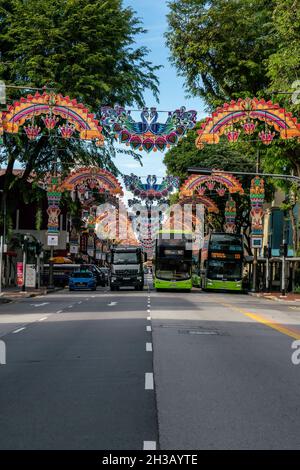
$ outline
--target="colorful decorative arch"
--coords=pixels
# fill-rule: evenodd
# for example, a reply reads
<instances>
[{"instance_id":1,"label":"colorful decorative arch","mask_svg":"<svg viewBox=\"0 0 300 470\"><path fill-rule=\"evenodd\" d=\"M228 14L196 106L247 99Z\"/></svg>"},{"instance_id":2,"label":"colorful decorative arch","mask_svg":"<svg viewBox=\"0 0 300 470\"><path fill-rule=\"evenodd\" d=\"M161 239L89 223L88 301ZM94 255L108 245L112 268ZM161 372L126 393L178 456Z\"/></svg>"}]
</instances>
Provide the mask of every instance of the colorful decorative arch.
<instances>
[{"instance_id":1,"label":"colorful decorative arch","mask_svg":"<svg viewBox=\"0 0 300 470\"><path fill-rule=\"evenodd\" d=\"M199 134L196 140L196 147L200 149L206 144L219 144L220 136L228 131L227 136L229 141L235 141L239 138L240 131L233 128L237 123L241 124L245 134L250 134L254 133L256 126L253 120L257 120L262 121L271 126L279 133L282 139L300 138L300 125L290 112L288 112L278 104L275 104L271 101L259 100L256 98L246 98L224 104L222 107L218 107L211 117L207 117L205 121L197 132ZM270 132L261 132L258 137L267 145L272 141L275 134Z\"/></svg>"},{"instance_id":2,"label":"colorful decorative arch","mask_svg":"<svg viewBox=\"0 0 300 470\"><path fill-rule=\"evenodd\" d=\"M119 106L115 106L115 108L105 107L101 107L101 123L106 130L112 134L121 143L128 145L134 150L145 150L146 152L157 151L163 151L171 146L176 145L179 140L186 134L187 130L192 129L196 123L197 112L193 110L187 111L184 107L168 113L167 120L163 123L158 121L159 114L156 108L144 108L141 114L141 121L135 121L132 117L130 112Z\"/></svg>"},{"instance_id":3,"label":"colorful decorative arch","mask_svg":"<svg viewBox=\"0 0 300 470\"><path fill-rule=\"evenodd\" d=\"M167 176L162 179L161 183L157 183L158 177L154 175L148 175L145 183L142 182L141 178L133 174L129 175L124 175L123 177L125 185L127 190L131 191L137 197L143 200L147 199L150 200L160 200L163 198L168 196L174 189L178 189L179 185L179 178L174 176Z\"/></svg>"},{"instance_id":4,"label":"colorful decorative arch","mask_svg":"<svg viewBox=\"0 0 300 470\"><path fill-rule=\"evenodd\" d=\"M43 120L45 125L49 130L54 128L58 122L56 115L67 121L67 125L60 126L61 135L66 138L71 137L75 128L79 133L80 139L87 140L95 140L98 146L103 145L104 141L104 137L101 132L102 128L91 112L83 104L78 103L76 99L72 99L68 96L65 97L60 94L44 93L42 95L37 92L35 95L30 95L21 98L9 106L7 110L2 112L0 116L2 122L3 130L9 133L18 133L19 127L29 120L41 115L47 116ZM32 126L32 135L26 130L28 137L31 138L38 136L38 126Z\"/></svg>"},{"instance_id":5,"label":"colorful decorative arch","mask_svg":"<svg viewBox=\"0 0 300 470\"><path fill-rule=\"evenodd\" d=\"M119 182L115 176L107 170L96 167L83 167L73 171L62 183L62 189L69 190L75 190L76 187L80 186L84 186L89 183L89 187L99 189L99 192L103 192L107 191L111 194L118 195L123 195L123 191L121 186Z\"/></svg>"},{"instance_id":6,"label":"colorful decorative arch","mask_svg":"<svg viewBox=\"0 0 300 470\"><path fill-rule=\"evenodd\" d=\"M222 186L216 191L219 191L221 196L225 194L224 187L228 189L229 193L239 193L243 195L244 191L239 180L230 174L216 171L211 175L197 175L193 174L185 181L180 189L180 197L191 197L195 193L199 196L203 196L206 189L212 190L215 188L215 184L217 183Z\"/></svg>"},{"instance_id":7,"label":"colorful decorative arch","mask_svg":"<svg viewBox=\"0 0 300 470\"><path fill-rule=\"evenodd\" d=\"M203 204L208 211L208 212L215 213L219 213L219 210L215 202L210 198L206 196L202 195L199 195L195 196L185 197L179 200L179 204L181 205L190 204Z\"/></svg>"}]
</instances>

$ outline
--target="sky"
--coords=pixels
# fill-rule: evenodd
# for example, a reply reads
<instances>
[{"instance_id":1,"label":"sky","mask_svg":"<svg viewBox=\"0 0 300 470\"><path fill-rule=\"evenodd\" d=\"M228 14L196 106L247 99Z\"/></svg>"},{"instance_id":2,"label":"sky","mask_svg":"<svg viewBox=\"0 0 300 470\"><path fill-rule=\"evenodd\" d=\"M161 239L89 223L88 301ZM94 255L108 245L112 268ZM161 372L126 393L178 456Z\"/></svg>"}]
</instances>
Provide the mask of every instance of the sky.
<instances>
[{"instance_id":1,"label":"sky","mask_svg":"<svg viewBox=\"0 0 300 470\"><path fill-rule=\"evenodd\" d=\"M157 73L160 82L159 91L160 89L159 103L157 103L150 90L146 90L144 96L147 107L157 107L158 110L167 110L173 111L184 105L187 110L194 109L198 111L198 118L206 115L203 110L204 106L203 102L198 98L187 99L184 87L184 79L178 76L176 70L171 64L169 60L169 50L165 43L164 34L168 28L166 16L168 12L167 0L122 0L125 7L129 6L136 12L136 16L140 19L148 33L137 35L136 46L145 46L151 51L148 57L154 65L160 65L164 66ZM163 177L166 173L166 169L163 163L163 153L159 152L149 152L141 151L143 167L131 157L120 154L115 160L115 162L122 173L127 174L134 173L139 176L145 176L149 174L155 174ZM167 115L164 113L160 115L163 123Z\"/></svg>"}]
</instances>

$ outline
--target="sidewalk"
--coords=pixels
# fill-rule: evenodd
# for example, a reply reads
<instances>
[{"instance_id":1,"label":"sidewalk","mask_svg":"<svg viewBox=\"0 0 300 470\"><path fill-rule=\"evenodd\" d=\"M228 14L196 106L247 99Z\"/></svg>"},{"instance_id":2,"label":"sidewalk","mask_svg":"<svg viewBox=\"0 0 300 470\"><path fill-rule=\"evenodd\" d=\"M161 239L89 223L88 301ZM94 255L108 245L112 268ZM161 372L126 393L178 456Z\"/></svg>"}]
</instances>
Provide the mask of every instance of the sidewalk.
<instances>
[{"instance_id":1,"label":"sidewalk","mask_svg":"<svg viewBox=\"0 0 300 470\"><path fill-rule=\"evenodd\" d=\"M281 292L258 293L249 292L248 294L256 297L263 298L270 300L281 301L286 302L284 301L300 302L300 294L290 293L288 293L284 296L281 295Z\"/></svg>"},{"instance_id":2,"label":"sidewalk","mask_svg":"<svg viewBox=\"0 0 300 470\"><path fill-rule=\"evenodd\" d=\"M52 292L56 292L57 291L62 289L57 287L52 290L48 291L47 287L42 287L38 289L30 288L29 288L24 292L21 291L20 288L14 287L9 287L11 288L6 288L2 289L2 293L0 295L0 303L6 303L18 300L24 298L35 297L41 295L45 295Z\"/></svg>"}]
</instances>

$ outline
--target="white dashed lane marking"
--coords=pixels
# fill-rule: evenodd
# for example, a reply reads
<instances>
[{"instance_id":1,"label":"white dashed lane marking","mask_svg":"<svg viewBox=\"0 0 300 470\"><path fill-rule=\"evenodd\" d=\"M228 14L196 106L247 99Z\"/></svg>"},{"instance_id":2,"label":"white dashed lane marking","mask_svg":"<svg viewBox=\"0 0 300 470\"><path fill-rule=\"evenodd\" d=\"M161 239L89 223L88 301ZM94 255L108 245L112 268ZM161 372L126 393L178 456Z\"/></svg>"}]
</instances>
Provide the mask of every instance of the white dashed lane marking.
<instances>
[{"instance_id":1,"label":"white dashed lane marking","mask_svg":"<svg viewBox=\"0 0 300 470\"><path fill-rule=\"evenodd\" d=\"M152 371L151 373L147 372L149 373L145 373L145 390L153 390L154 388L154 382L153 375Z\"/></svg>"},{"instance_id":2,"label":"white dashed lane marking","mask_svg":"<svg viewBox=\"0 0 300 470\"><path fill-rule=\"evenodd\" d=\"M49 317L44 317L38 320L40 321L40 322L45 320Z\"/></svg>"},{"instance_id":3,"label":"white dashed lane marking","mask_svg":"<svg viewBox=\"0 0 300 470\"><path fill-rule=\"evenodd\" d=\"M146 343L146 351L148 352L152 352L152 343Z\"/></svg>"},{"instance_id":4,"label":"white dashed lane marking","mask_svg":"<svg viewBox=\"0 0 300 470\"><path fill-rule=\"evenodd\" d=\"M147 326L146 329L146 331L151 332L152 330L151 326Z\"/></svg>"},{"instance_id":5,"label":"white dashed lane marking","mask_svg":"<svg viewBox=\"0 0 300 470\"><path fill-rule=\"evenodd\" d=\"M23 327L18 329L14 331L13 330L13 334L21 332L23 329L24 331L26 327Z\"/></svg>"}]
</instances>

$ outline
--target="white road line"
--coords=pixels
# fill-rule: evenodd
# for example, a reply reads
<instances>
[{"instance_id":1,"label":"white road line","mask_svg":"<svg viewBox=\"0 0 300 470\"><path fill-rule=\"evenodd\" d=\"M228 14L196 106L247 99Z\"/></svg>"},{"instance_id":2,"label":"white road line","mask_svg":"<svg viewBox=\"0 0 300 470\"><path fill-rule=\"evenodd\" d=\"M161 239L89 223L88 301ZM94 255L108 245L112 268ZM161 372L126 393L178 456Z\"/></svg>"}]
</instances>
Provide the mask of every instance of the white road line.
<instances>
[{"instance_id":1,"label":"white road line","mask_svg":"<svg viewBox=\"0 0 300 470\"><path fill-rule=\"evenodd\" d=\"M152 330L151 326L146 326L146 330L147 332L151 332Z\"/></svg>"},{"instance_id":2,"label":"white road line","mask_svg":"<svg viewBox=\"0 0 300 470\"><path fill-rule=\"evenodd\" d=\"M147 313L150 313L150 309L147 309Z\"/></svg>"},{"instance_id":3,"label":"white road line","mask_svg":"<svg viewBox=\"0 0 300 470\"><path fill-rule=\"evenodd\" d=\"M147 316L147 321L151 321L151 316Z\"/></svg>"},{"instance_id":4,"label":"white road line","mask_svg":"<svg viewBox=\"0 0 300 470\"><path fill-rule=\"evenodd\" d=\"M62 313L62 310L58 310L56 313L58 314Z\"/></svg>"},{"instance_id":5,"label":"white road line","mask_svg":"<svg viewBox=\"0 0 300 470\"><path fill-rule=\"evenodd\" d=\"M106 305L110 306L114 306L118 303L116 302L110 302L110 303Z\"/></svg>"},{"instance_id":6,"label":"white road line","mask_svg":"<svg viewBox=\"0 0 300 470\"><path fill-rule=\"evenodd\" d=\"M145 390L153 390L154 388L154 384L153 373L145 373Z\"/></svg>"},{"instance_id":7,"label":"white road line","mask_svg":"<svg viewBox=\"0 0 300 470\"><path fill-rule=\"evenodd\" d=\"M146 351L148 352L152 352L152 343L146 343Z\"/></svg>"},{"instance_id":8,"label":"white road line","mask_svg":"<svg viewBox=\"0 0 300 470\"><path fill-rule=\"evenodd\" d=\"M31 306L38 307L44 306L49 304L49 302L43 302L45 303L35 304L30 304Z\"/></svg>"},{"instance_id":9,"label":"white road line","mask_svg":"<svg viewBox=\"0 0 300 470\"><path fill-rule=\"evenodd\" d=\"M25 329L27 327L23 327L18 329L12 332L14 333L14 334L19 332Z\"/></svg>"},{"instance_id":10,"label":"white road line","mask_svg":"<svg viewBox=\"0 0 300 470\"><path fill-rule=\"evenodd\" d=\"M74 305L69 305L68 308L72 308L73 306Z\"/></svg>"},{"instance_id":11,"label":"white road line","mask_svg":"<svg viewBox=\"0 0 300 470\"><path fill-rule=\"evenodd\" d=\"M143 450L156 450L156 441L144 441L143 444Z\"/></svg>"},{"instance_id":12,"label":"white road line","mask_svg":"<svg viewBox=\"0 0 300 470\"><path fill-rule=\"evenodd\" d=\"M83 301L78 301L78 304L81 304L82 302Z\"/></svg>"},{"instance_id":13,"label":"white road line","mask_svg":"<svg viewBox=\"0 0 300 470\"><path fill-rule=\"evenodd\" d=\"M40 319L39 320L39 321L43 321L47 319L49 317L44 317Z\"/></svg>"}]
</instances>

